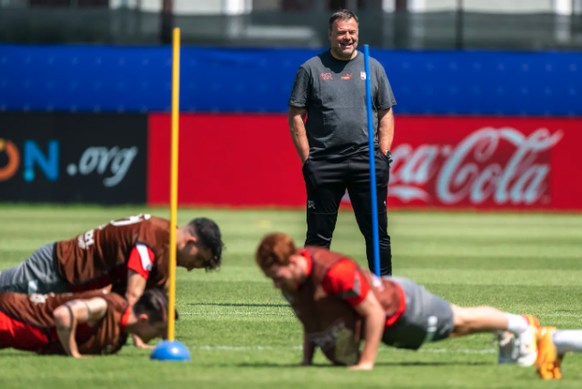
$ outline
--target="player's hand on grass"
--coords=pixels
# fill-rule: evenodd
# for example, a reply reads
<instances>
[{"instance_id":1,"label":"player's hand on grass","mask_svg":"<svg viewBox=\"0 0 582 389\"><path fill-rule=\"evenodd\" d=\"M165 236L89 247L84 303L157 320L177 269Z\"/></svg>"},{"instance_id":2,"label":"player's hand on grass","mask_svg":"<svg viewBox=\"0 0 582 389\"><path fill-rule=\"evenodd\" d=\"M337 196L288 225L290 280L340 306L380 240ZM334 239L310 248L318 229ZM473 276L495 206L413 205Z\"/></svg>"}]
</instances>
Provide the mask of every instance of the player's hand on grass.
<instances>
[{"instance_id":1,"label":"player's hand on grass","mask_svg":"<svg viewBox=\"0 0 582 389\"><path fill-rule=\"evenodd\" d=\"M76 359L85 359L92 358L92 356L90 355L83 355L76 351L77 352L71 352L71 357L75 358Z\"/></svg>"},{"instance_id":2,"label":"player's hand on grass","mask_svg":"<svg viewBox=\"0 0 582 389\"><path fill-rule=\"evenodd\" d=\"M372 370L374 366L374 364L372 363L359 363L359 364L352 366L348 367L349 370Z\"/></svg>"},{"instance_id":3,"label":"player's hand on grass","mask_svg":"<svg viewBox=\"0 0 582 389\"><path fill-rule=\"evenodd\" d=\"M138 336L134 334L133 336L132 334L133 343L135 347L145 349L153 349L153 346L151 346L143 342L141 338Z\"/></svg>"}]
</instances>

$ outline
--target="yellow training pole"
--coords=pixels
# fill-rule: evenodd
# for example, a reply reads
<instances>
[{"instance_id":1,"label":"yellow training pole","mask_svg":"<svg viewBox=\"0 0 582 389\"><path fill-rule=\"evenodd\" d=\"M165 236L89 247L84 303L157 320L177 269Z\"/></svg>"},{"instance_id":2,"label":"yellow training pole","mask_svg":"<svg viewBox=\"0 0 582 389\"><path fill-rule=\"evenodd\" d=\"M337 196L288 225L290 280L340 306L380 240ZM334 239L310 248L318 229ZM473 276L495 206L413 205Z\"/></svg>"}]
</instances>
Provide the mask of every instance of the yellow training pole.
<instances>
[{"instance_id":1,"label":"yellow training pole","mask_svg":"<svg viewBox=\"0 0 582 389\"><path fill-rule=\"evenodd\" d=\"M171 138L171 173L170 196L170 235L169 280L169 295L168 324L168 340L172 342L175 338L175 306L176 290L175 286L176 276L176 238L177 216L177 198L178 176L178 146L179 124L179 87L180 65L180 28L174 28L173 33L173 56L172 79L172 95Z\"/></svg>"}]
</instances>

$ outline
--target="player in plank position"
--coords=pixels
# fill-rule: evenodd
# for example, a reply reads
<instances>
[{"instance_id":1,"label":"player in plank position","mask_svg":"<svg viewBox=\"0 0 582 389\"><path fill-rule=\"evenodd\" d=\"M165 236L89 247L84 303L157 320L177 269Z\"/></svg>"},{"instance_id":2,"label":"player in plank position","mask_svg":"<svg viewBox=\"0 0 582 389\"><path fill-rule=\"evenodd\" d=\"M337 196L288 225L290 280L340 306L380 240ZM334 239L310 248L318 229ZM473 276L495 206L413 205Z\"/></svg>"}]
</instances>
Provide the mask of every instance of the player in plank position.
<instances>
[{"instance_id":1,"label":"player in plank position","mask_svg":"<svg viewBox=\"0 0 582 389\"><path fill-rule=\"evenodd\" d=\"M132 307L121 295L101 291L94 291L72 294L45 295L33 294L29 295L11 292L0 294L0 348L11 348L35 352L41 354L65 354L79 359L85 355L108 354L116 353L125 344L128 334L135 334L147 343L152 339L163 336L167 330L168 302L166 295L159 289L152 289L145 292Z\"/></svg>"},{"instance_id":2,"label":"player in plank position","mask_svg":"<svg viewBox=\"0 0 582 389\"><path fill-rule=\"evenodd\" d=\"M78 292L101 289L111 286L112 291L125 296L130 305L134 304L146 289L157 287L167 291L169 250L169 220L163 219L145 214L111 222L88 231L73 239L61 241L43 246L34 252L26 261L15 267L0 272L0 293L10 292L47 294L52 293ZM177 229L176 234L177 266L183 267L190 271L195 268L215 269L220 266L223 244L219 228L213 221L205 218L198 218ZM133 340L137 347L147 347L134 336Z\"/></svg>"},{"instance_id":3,"label":"player in plank position","mask_svg":"<svg viewBox=\"0 0 582 389\"><path fill-rule=\"evenodd\" d=\"M508 331L516 336L519 345L516 358L520 365L529 366L535 363L538 354L536 339L539 322L535 317L529 315L521 316L503 312L491 307L459 307L431 294L421 286L408 279L399 277L378 277L361 268L351 259L323 248L308 246L298 251L290 237L281 233L272 233L263 238L256 252L256 261L266 276L272 279L276 288L280 289L304 327L303 364L310 365L316 347L320 348L327 358L335 364L350 365L353 370L368 370L373 368L380 342L396 347L416 350L425 343L483 332L494 333ZM359 344L363 338L365 344L360 355Z\"/></svg>"}]
</instances>

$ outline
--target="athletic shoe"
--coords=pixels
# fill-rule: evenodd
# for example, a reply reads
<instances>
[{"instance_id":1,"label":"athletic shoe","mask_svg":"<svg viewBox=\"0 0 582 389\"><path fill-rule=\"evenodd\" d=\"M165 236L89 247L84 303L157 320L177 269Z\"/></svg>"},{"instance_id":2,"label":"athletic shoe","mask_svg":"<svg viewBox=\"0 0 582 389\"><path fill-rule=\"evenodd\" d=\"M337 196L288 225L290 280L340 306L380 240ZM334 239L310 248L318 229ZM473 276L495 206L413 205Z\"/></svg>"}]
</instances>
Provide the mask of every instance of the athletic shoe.
<instances>
[{"instance_id":1,"label":"athletic shoe","mask_svg":"<svg viewBox=\"0 0 582 389\"><path fill-rule=\"evenodd\" d=\"M525 367L532 366L536 361L538 355L537 344L537 337L539 326L539 321L534 315L521 315L528 321L528 328L518 336L519 344L519 355L517 359L518 364Z\"/></svg>"},{"instance_id":2,"label":"athletic shoe","mask_svg":"<svg viewBox=\"0 0 582 389\"><path fill-rule=\"evenodd\" d=\"M514 334L508 331L501 331L496 334L496 338L498 347L498 364L512 364L516 363L519 355L519 341Z\"/></svg>"},{"instance_id":3,"label":"athletic shoe","mask_svg":"<svg viewBox=\"0 0 582 389\"><path fill-rule=\"evenodd\" d=\"M558 356L557 349L553 341L553 336L556 330L555 327L544 326L539 329L538 334L538 356L535 363L538 375L543 379L549 380L550 379L561 379L562 376L560 370L562 356Z\"/></svg>"},{"instance_id":4,"label":"athletic shoe","mask_svg":"<svg viewBox=\"0 0 582 389\"><path fill-rule=\"evenodd\" d=\"M562 378L561 369L561 364L565 355L566 354L558 354L557 357L556 361L554 363L554 368L553 372L554 374L554 378L559 380L560 379Z\"/></svg>"}]
</instances>

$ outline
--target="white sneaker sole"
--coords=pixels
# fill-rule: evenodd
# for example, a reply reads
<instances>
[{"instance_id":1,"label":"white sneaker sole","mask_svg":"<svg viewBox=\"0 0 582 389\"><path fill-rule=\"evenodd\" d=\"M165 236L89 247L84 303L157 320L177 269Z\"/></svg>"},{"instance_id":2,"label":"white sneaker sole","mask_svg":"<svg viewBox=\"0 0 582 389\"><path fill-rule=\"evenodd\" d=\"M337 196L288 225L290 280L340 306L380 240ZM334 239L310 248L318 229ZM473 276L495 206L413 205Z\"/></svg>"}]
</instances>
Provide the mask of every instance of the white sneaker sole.
<instances>
[{"instance_id":1,"label":"white sneaker sole","mask_svg":"<svg viewBox=\"0 0 582 389\"><path fill-rule=\"evenodd\" d=\"M537 358L538 353L537 346L535 339L534 338L533 343L535 349L534 351L518 356L517 363L519 366L526 367L532 366L535 362ZM520 335L519 340L521 345L532 342L533 334L535 333L536 329L531 326L524 332Z\"/></svg>"},{"instance_id":2,"label":"white sneaker sole","mask_svg":"<svg viewBox=\"0 0 582 389\"><path fill-rule=\"evenodd\" d=\"M533 366L537 358L538 352L537 354L537 351L526 355L525 355L517 359L517 364L520 366L524 367L528 367Z\"/></svg>"},{"instance_id":3,"label":"white sneaker sole","mask_svg":"<svg viewBox=\"0 0 582 389\"><path fill-rule=\"evenodd\" d=\"M496 334L497 347L498 349L498 364L513 364L517 363L517 361L519 350L519 340L511 333L507 331Z\"/></svg>"}]
</instances>

